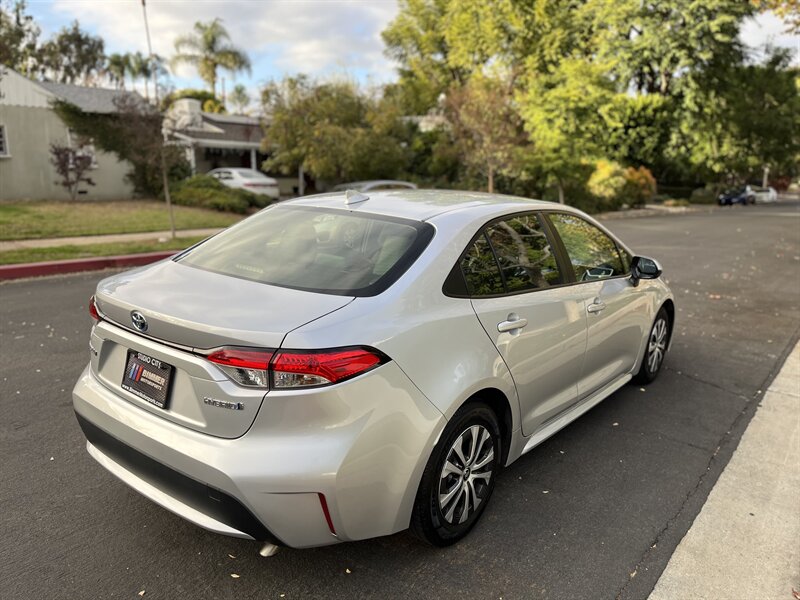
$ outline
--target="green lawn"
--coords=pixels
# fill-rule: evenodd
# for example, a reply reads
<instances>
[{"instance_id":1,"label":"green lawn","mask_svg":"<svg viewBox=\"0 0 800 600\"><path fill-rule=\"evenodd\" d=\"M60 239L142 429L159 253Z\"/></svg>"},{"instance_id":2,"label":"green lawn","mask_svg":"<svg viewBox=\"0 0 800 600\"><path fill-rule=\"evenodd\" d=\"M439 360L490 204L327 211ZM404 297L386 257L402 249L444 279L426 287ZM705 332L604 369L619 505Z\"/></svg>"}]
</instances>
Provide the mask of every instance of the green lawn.
<instances>
[{"instance_id":1,"label":"green lawn","mask_svg":"<svg viewBox=\"0 0 800 600\"><path fill-rule=\"evenodd\" d=\"M82 245L68 245L43 248L31 248L0 251L0 264L17 264L69 259L110 256L143 253L170 250L182 250L205 238L201 237L185 237L161 243L155 240L149 241L125 242Z\"/></svg>"},{"instance_id":2,"label":"green lawn","mask_svg":"<svg viewBox=\"0 0 800 600\"><path fill-rule=\"evenodd\" d=\"M0 240L12 240L158 231L169 230L169 217L165 202L147 201L118 201L114 202L29 202L0 203ZM241 216L204 209L176 206L174 210L177 229L225 227L241 219Z\"/></svg>"}]
</instances>

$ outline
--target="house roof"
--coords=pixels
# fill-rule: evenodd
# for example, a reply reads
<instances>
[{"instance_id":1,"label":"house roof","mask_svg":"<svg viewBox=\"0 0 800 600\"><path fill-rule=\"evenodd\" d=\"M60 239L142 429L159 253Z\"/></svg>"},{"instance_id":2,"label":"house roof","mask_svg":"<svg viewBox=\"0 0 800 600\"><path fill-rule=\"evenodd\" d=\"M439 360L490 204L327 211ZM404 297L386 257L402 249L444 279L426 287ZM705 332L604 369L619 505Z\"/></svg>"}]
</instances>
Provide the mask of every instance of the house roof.
<instances>
[{"instance_id":1,"label":"house roof","mask_svg":"<svg viewBox=\"0 0 800 600\"><path fill-rule=\"evenodd\" d=\"M36 83L60 99L76 106L86 113L105 114L117 112L116 99L132 95L143 101L138 93L122 90L88 87L51 82L38 82Z\"/></svg>"}]
</instances>

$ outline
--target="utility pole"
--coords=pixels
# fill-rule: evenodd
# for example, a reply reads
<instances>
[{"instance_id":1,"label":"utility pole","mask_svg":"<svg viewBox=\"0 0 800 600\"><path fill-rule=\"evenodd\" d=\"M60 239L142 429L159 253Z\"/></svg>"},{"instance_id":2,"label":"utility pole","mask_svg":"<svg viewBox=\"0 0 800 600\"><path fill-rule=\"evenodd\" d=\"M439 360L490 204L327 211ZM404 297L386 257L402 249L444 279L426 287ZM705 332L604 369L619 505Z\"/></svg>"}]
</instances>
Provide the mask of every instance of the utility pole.
<instances>
[{"instance_id":1,"label":"utility pole","mask_svg":"<svg viewBox=\"0 0 800 600\"><path fill-rule=\"evenodd\" d=\"M161 163L163 188L168 209L170 224L171 238L175 240L176 236L174 213L171 201L165 153L166 144L162 143L160 155ZM157 71L156 65L152 48L146 9L146 0L141 0L148 48L149 58L151 66L154 88L154 97L156 105L156 110L160 113ZM166 143L166 135L164 141Z\"/></svg>"}]
</instances>

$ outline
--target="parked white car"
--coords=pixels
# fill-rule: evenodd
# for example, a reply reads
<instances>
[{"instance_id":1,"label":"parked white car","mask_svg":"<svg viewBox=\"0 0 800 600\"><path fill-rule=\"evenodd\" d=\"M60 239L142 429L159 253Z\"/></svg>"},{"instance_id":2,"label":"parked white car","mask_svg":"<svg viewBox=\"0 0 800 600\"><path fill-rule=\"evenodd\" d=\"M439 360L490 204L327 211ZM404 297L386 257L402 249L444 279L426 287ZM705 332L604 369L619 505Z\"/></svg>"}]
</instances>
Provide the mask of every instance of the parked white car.
<instances>
[{"instance_id":1,"label":"parked white car","mask_svg":"<svg viewBox=\"0 0 800 600\"><path fill-rule=\"evenodd\" d=\"M278 200L280 196L278 181L254 169L244 168L219 168L211 171L207 174L217 179L226 187L243 189L254 193L268 196L273 199Z\"/></svg>"},{"instance_id":2,"label":"parked white car","mask_svg":"<svg viewBox=\"0 0 800 600\"><path fill-rule=\"evenodd\" d=\"M352 190L362 192L392 190L412 190L417 189L416 184L409 182L397 180L371 180L367 181L362 181L339 184L331 190L337 192L348 190Z\"/></svg>"},{"instance_id":3,"label":"parked white car","mask_svg":"<svg viewBox=\"0 0 800 600\"><path fill-rule=\"evenodd\" d=\"M777 202L777 194L776 190L772 187L753 187L752 190L755 195L755 201L758 203L772 203Z\"/></svg>"}]
</instances>

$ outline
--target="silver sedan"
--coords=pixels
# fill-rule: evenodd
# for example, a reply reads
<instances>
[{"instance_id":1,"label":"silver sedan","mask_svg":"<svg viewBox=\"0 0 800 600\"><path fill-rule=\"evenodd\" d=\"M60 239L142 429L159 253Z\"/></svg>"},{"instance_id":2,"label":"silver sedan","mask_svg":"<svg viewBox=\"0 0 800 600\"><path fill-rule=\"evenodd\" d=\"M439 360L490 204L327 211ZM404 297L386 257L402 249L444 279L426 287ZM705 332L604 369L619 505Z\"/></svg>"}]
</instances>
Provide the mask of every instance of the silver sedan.
<instances>
[{"instance_id":1,"label":"silver sedan","mask_svg":"<svg viewBox=\"0 0 800 600\"><path fill-rule=\"evenodd\" d=\"M430 543L444 547L464 537L484 513L501 470L633 379L644 385L659 375L673 330L676 307L656 261L635 254L597 221L568 206L504 196L462 192L393 190L366 194L351 191L303 198L270 207L169 260L102 280L91 302L90 362L73 390L74 407L91 455L105 468L157 504L211 531L261 541L266 556L282 545L301 548L388 535L408 528Z\"/></svg>"}]
</instances>

